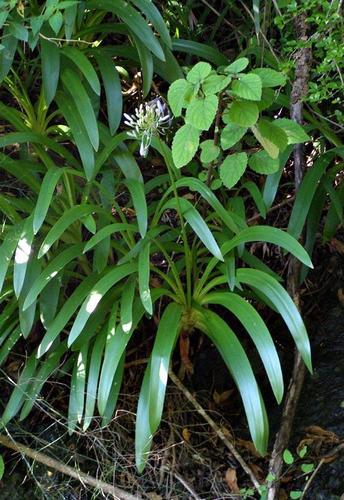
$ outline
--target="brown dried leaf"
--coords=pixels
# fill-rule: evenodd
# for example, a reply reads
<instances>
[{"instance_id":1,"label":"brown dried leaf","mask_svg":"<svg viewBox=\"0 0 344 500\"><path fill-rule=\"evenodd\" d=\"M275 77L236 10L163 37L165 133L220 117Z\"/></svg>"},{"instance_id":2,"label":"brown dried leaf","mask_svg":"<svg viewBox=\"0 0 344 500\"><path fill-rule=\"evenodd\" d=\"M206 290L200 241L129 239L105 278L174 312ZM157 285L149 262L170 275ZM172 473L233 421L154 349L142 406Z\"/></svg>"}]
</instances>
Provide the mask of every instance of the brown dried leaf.
<instances>
[{"instance_id":1,"label":"brown dried leaf","mask_svg":"<svg viewBox=\"0 0 344 500\"><path fill-rule=\"evenodd\" d=\"M188 444L190 441L191 433L188 429L188 428L184 427L186 428L183 428L182 433L183 438Z\"/></svg>"},{"instance_id":2,"label":"brown dried leaf","mask_svg":"<svg viewBox=\"0 0 344 500\"><path fill-rule=\"evenodd\" d=\"M221 393L219 393L215 390L213 394L213 398L216 404L219 405L228 400L233 391L234 390L228 390Z\"/></svg>"},{"instance_id":3,"label":"brown dried leaf","mask_svg":"<svg viewBox=\"0 0 344 500\"><path fill-rule=\"evenodd\" d=\"M338 288L337 294L339 302L344 306L344 292L342 288L340 288L339 290Z\"/></svg>"},{"instance_id":4,"label":"brown dried leaf","mask_svg":"<svg viewBox=\"0 0 344 500\"><path fill-rule=\"evenodd\" d=\"M325 429L324 429L319 426L313 425L315 426L310 426L305 429L306 433L307 433L307 437L314 437L314 440L321 440L327 442L335 443L339 442L339 440L338 436L334 433Z\"/></svg>"},{"instance_id":5,"label":"brown dried leaf","mask_svg":"<svg viewBox=\"0 0 344 500\"><path fill-rule=\"evenodd\" d=\"M237 478L236 471L237 470L228 468L225 475L225 480L232 493L236 494L240 494L240 490L237 483Z\"/></svg>"},{"instance_id":6,"label":"brown dried leaf","mask_svg":"<svg viewBox=\"0 0 344 500\"><path fill-rule=\"evenodd\" d=\"M236 438L236 443L238 447L243 448L250 452L251 455L257 457L257 458L261 458L261 456L257 450L256 449L253 443L250 441L238 438L237 440Z\"/></svg>"}]
</instances>

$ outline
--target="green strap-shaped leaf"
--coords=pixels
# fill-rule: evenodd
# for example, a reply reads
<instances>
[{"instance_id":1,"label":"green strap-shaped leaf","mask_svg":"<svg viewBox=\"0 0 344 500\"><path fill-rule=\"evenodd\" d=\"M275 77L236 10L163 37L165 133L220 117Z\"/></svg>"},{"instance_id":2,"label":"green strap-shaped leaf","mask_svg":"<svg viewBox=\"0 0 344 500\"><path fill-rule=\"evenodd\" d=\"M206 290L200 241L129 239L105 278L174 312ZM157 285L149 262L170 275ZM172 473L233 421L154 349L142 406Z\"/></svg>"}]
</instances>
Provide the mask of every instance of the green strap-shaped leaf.
<instances>
[{"instance_id":1,"label":"green strap-shaped leaf","mask_svg":"<svg viewBox=\"0 0 344 500\"><path fill-rule=\"evenodd\" d=\"M148 221L148 215L147 206L144 189L144 185L139 181L135 179L126 179L124 183L128 188L132 199L136 214L139 230L142 238L146 236Z\"/></svg>"},{"instance_id":2,"label":"green strap-shaped leaf","mask_svg":"<svg viewBox=\"0 0 344 500\"><path fill-rule=\"evenodd\" d=\"M86 369L88 349L88 345L86 345L78 354L75 361L71 383L69 403L68 414L68 430L70 434L72 433L78 423L80 423L82 419L84 409L85 393Z\"/></svg>"},{"instance_id":3,"label":"green strap-shaped leaf","mask_svg":"<svg viewBox=\"0 0 344 500\"><path fill-rule=\"evenodd\" d=\"M261 317L252 305L239 295L233 293L219 292L213 292L204 297L202 303L217 304L226 308L238 318L249 334L253 341L259 353L265 368L274 394L278 403L282 400L284 389L283 377L279 359L274 343L271 337L270 333Z\"/></svg>"},{"instance_id":4,"label":"green strap-shaped leaf","mask_svg":"<svg viewBox=\"0 0 344 500\"><path fill-rule=\"evenodd\" d=\"M261 271L254 269L239 269L237 272L237 278L241 283L245 283L259 291L260 295L266 296L269 301L271 301L274 306L282 316L293 337L297 347L309 371L312 371L311 354L310 344L306 329L301 316L296 306L284 288L273 278L269 275Z\"/></svg>"},{"instance_id":5,"label":"green strap-shaped leaf","mask_svg":"<svg viewBox=\"0 0 344 500\"><path fill-rule=\"evenodd\" d=\"M44 93L45 100L48 106L49 106L55 96L60 72L60 50L57 43L54 41L50 41L45 38L40 37L40 48L42 68L42 74Z\"/></svg>"},{"instance_id":6,"label":"green strap-shaped leaf","mask_svg":"<svg viewBox=\"0 0 344 500\"><path fill-rule=\"evenodd\" d=\"M26 272L32 249L32 243L34 238L32 224L32 217L25 220L25 222L22 234L20 236L15 252L14 260L13 279L13 286L15 294L17 298L19 297L24 283Z\"/></svg>"},{"instance_id":7,"label":"green strap-shaped leaf","mask_svg":"<svg viewBox=\"0 0 344 500\"><path fill-rule=\"evenodd\" d=\"M11 196L6 196L0 195L0 212L8 218L11 223L15 224L20 222L21 218L17 211L16 210L12 205Z\"/></svg>"},{"instance_id":8,"label":"green strap-shaped leaf","mask_svg":"<svg viewBox=\"0 0 344 500\"><path fill-rule=\"evenodd\" d=\"M64 13L64 23L65 37L67 40L72 38L73 34L78 11L78 4L74 4L69 6L65 8Z\"/></svg>"},{"instance_id":9,"label":"green strap-shaped leaf","mask_svg":"<svg viewBox=\"0 0 344 500\"><path fill-rule=\"evenodd\" d=\"M130 277L124 287L121 298L120 317L120 322L123 332L127 333L131 331L133 323L133 305L135 293L136 285L136 281Z\"/></svg>"},{"instance_id":10,"label":"green strap-shaped leaf","mask_svg":"<svg viewBox=\"0 0 344 500\"><path fill-rule=\"evenodd\" d=\"M12 176L18 179L21 179L22 184L29 187L34 193L38 193L41 185L38 179L36 179L34 167L38 167L37 163L12 159L7 155L0 153L1 170L8 172Z\"/></svg>"},{"instance_id":11,"label":"green strap-shaped leaf","mask_svg":"<svg viewBox=\"0 0 344 500\"><path fill-rule=\"evenodd\" d=\"M101 415L104 415L115 376L117 370L124 351L117 352L116 348L118 332L117 328L122 329L117 326L118 302L116 302L112 308L106 331L106 340L103 363L100 377L98 395L98 408Z\"/></svg>"},{"instance_id":12,"label":"green strap-shaped leaf","mask_svg":"<svg viewBox=\"0 0 344 500\"><path fill-rule=\"evenodd\" d=\"M24 368L21 373L9 400L5 408L5 410L0 420L0 425L6 425L19 411L22 404L26 397L26 392L28 387L32 382L37 363L36 356L34 352L28 359L25 364Z\"/></svg>"},{"instance_id":13,"label":"green strap-shaped leaf","mask_svg":"<svg viewBox=\"0 0 344 500\"><path fill-rule=\"evenodd\" d=\"M102 358L105 344L106 340L106 331L101 331L97 336L92 351L90 359L90 363L88 373L87 385L86 394L85 413L84 417L83 430L86 431L91 423L94 412L95 405L97 397L97 393L99 376Z\"/></svg>"},{"instance_id":14,"label":"green strap-shaped leaf","mask_svg":"<svg viewBox=\"0 0 344 500\"><path fill-rule=\"evenodd\" d=\"M313 268L312 263L307 253L297 240L296 240L289 234L277 228L263 225L258 226L252 226L245 229L235 236L229 241L224 244L221 249L223 255L239 245L255 241L260 241L272 243L280 246L291 253L307 266Z\"/></svg>"},{"instance_id":15,"label":"green strap-shaped leaf","mask_svg":"<svg viewBox=\"0 0 344 500\"><path fill-rule=\"evenodd\" d=\"M133 322L131 332L124 332L120 325L116 329L116 334L111 336L110 341L107 347L109 353L103 363L101 376L99 384L98 397L98 408L101 415L104 415L106 410L112 385L113 378L117 372L118 366L132 335L141 319L144 313L144 309L140 300L141 299L135 299L133 307ZM153 302L159 298L164 293L160 290L156 289L152 291L152 298Z\"/></svg>"},{"instance_id":16,"label":"green strap-shaped leaf","mask_svg":"<svg viewBox=\"0 0 344 500\"><path fill-rule=\"evenodd\" d=\"M184 77L183 71L176 58L171 51L167 46L162 46L165 57L165 61L161 61L153 55L153 59L155 72L159 75L162 79L170 84L174 82L176 79Z\"/></svg>"},{"instance_id":17,"label":"green strap-shaped leaf","mask_svg":"<svg viewBox=\"0 0 344 500\"><path fill-rule=\"evenodd\" d=\"M267 210L271 207L275 199L278 188L283 171L284 168L289 158L292 151L292 146L288 146L281 154L279 158L279 170L273 174L267 175L265 183L263 190L263 197Z\"/></svg>"},{"instance_id":18,"label":"green strap-shaped leaf","mask_svg":"<svg viewBox=\"0 0 344 500\"><path fill-rule=\"evenodd\" d=\"M56 347L49 357L42 362L41 363L40 367L34 377L33 381L27 389L26 400L22 408L20 415L20 420L24 420L29 414L39 395L44 384L47 380L51 374L58 366L62 355L66 352L66 345L67 344L63 343Z\"/></svg>"},{"instance_id":19,"label":"green strap-shaped leaf","mask_svg":"<svg viewBox=\"0 0 344 500\"><path fill-rule=\"evenodd\" d=\"M151 430L149 418L150 392L149 390L150 386L150 361L145 371L145 372L139 398L136 416L135 437L135 459L138 472L140 473L144 470L148 457L152 442L153 434Z\"/></svg>"},{"instance_id":20,"label":"green strap-shaped leaf","mask_svg":"<svg viewBox=\"0 0 344 500\"><path fill-rule=\"evenodd\" d=\"M122 381L123 377L124 370L125 364L125 354L124 352L120 360L113 379L111 388L106 407L103 416L101 423L102 426L106 426L112 418L117 402Z\"/></svg>"},{"instance_id":21,"label":"green strap-shaped leaf","mask_svg":"<svg viewBox=\"0 0 344 500\"><path fill-rule=\"evenodd\" d=\"M61 111L70 128L71 131L80 155L86 177L89 182L95 175L95 166L94 151L84 124L84 122L73 102L67 93L57 92L56 96L56 100Z\"/></svg>"},{"instance_id":22,"label":"green strap-shaped leaf","mask_svg":"<svg viewBox=\"0 0 344 500\"><path fill-rule=\"evenodd\" d=\"M118 232L127 231L137 232L137 227L133 224L119 223L115 223L106 226L102 228L93 236L90 239L86 244L84 248L83 253L87 252L93 248L105 238L109 236Z\"/></svg>"},{"instance_id":23,"label":"green strap-shaped leaf","mask_svg":"<svg viewBox=\"0 0 344 500\"><path fill-rule=\"evenodd\" d=\"M86 205L78 205L71 208L66 211L57 221L52 227L44 239L39 250L38 254L38 258L40 258L46 254L54 243L55 243L70 226L84 217L91 214L93 212L101 211L100 207L84 204Z\"/></svg>"},{"instance_id":24,"label":"green strap-shaped leaf","mask_svg":"<svg viewBox=\"0 0 344 500\"><path fill-rule=\"evenodd\" d=\"M43 179L37 202L35 207L33 219L33 230L35 235L37 234L44 221L50 205L51 201L56 185L64 171L64 168L54 167L49 169Z\"/></svg>"},{"instance_id":25,"label":"green strap-shaped leaf","mask_svg":"<svg viewBox=\"0 0 344 500\"><path fill-rule=\"evenodd\" d=\"M234 333L224 320L210 310L203 310L199 326L215 345L225 362L237 386L244 404L245 411L251 435L256 448L262 455L266 455L268 440L268 425L265 407L255 378L250 364L246 354L242 346Z\"/></svg>"},{"instance_id":26,"label":"green strap-shaped leaf","mask_svg":"<svg viewBox=\"0 0 344 500\"><path fill-rule=\"evenodd\" d=\"M181 208L183 216L190 225L199 238L209 251L211 253L219 260L222 261L224 260L220 249L212 233L208 227L206 223L199 213L193 206L190 202L183 198L179 198L179 204ZM164 206L164 208L171 208L177 210L178 206L177 201L174 199L168 201Z\"/></svg>"},{"instance_id":27,"label":"green strap-shaped leaf","mask_svg":"<svg viewBox=\"0 0 344 500\"><path fill-rule=\"evenodd\" d=\"M118 293L114 287L114 290L109 292L99 304L95 311L93 312L82 331L82 332L76 340L70 347L73 352L81 350L85 342L88 342L100 333L103 327L107 321L108 313L111 308L118 297Z\"/></svg>"},{"instance_id":28,"label":"green strap-shaped leaf","mask_svg":"<svg viewBox=\"0 0 344 500\"><path fill-rule=\"evenodd\" d=\"M152 315L153 313L151 294L150 287L150 242L147 242L143 247L139 254L138 261L139 290L141 301L143 306L149 315Z\"/></svg>"},{"instance_id":29,"label":"green strap-shaped leaf","mask_svg":"<svg viewBox=\"0 0 344 500\"><path fill-rule=\"evenodd\" d=\"M113 160L117 163L123 174L126 179L133 179L143 183L143 178L139 167L133 155L124 144L117 144L116 150L112 157Z\"/></svg>"},{"instance_id":30,"label":"green strap-shaped leaf","mask_svg":"<svg viewBox=\"0 0 344 500\"><path fill-rule=\"evenodd\" d=\"M99 146L99 134L97 121L90 99L77 74L73 70L67 69L62 72L62 78L66 91L69 92L73 99L76 107L80 115L93 148L97 151Z\"/></svg>"},{"instance_id":31,"label":"green strap-shaped leaf","mask_svg":"<svg viewBox=\"0 0 344 500\"><path fill-rule=\"evenodd\" d=\"M143 84L143 97L146 97L150 91L153 77L153 71L154 67L152 54L138 38L134 35L132 35L137 49L141 65L142 70Z\"/></svg>"},{"instance_id":32,"label":"green strap-shaped leaf","mask_svg":"<svg viewBox=\"0 0 344 500\"><path fill-rule=\"evenodd\" d=\"M59 299L61 286L61 274L48 281L50 282L43 289L40 294L39 302L40 314L40 319L46 331L50 326L52 322L55 317Z\"/></svg>"},{"instance_id":33,"label":"green strap-shaped leaf","mask_svg":"<svg viewBox=\"0 0 344 500\"><path fill-rule=\"evenodd\" d=\"M26 131L24 132L13 132L0 136L0 147L4 147L10 145L18 143L20 144L32 142L41 146L45 146L58 154L63 158L65 162L69 162L71 165L75 165L76 161L73 155L64 147L60 145L57 141L53 140L42 134L30 131ZM19 174L15 176L20 178L20 171L24 179L28 176L24 174L22 170L17 171ZM20 164L18 159L14 162L19 165L25 165L25 162L23 160ZM31 182L35 187L35 191L39 191L36 188L37 183L35 183ZM29 185L29 179L24 181ZM32 166L36 164L34 162L30 162ZM12 169L14 165L12 162Z\"/></svg>"},{"instance_id":34,"label":"green strap-shaped leaf","mask_svg":"<svg viewBox=\"0 0 344 500\"><path fill-rule=\"evenodd\" d=\"M245 249L240 258L244 262L250 267L264 272L270 275L276 280L281 283L283 280L278 274L273 271L260 259L246 250Z\"/></svg>"},{"instance_id":35,"label":"green strap-shaped leaf","mask_svg":"<svg viewBox=\"0 0 344 500\"><path fill-rule=\"evenodd\" d=\"M288 231L291 234L297 239L300 237L311 203L319 181L325 172L334 156L339 155L343 157L344 155L344 147L338 147L340 148L335 148L320 156L306 174L297 193L292 212L289 220Z\"/></svg>"},{"instance_id":36,"label":"green strap-shaped leaf","mask_svg":"<svg viewBox=\"0 0 344 500\"><path fill-rule=\"evenodd\" d=\"M8 356L11 352L13 347L22 335L21 329L18 325L18 327L14 329L7 339L3 345L0 350L0 366L4 363Z\"/></svg>"},{"instance_id":37,"label":"green strap-shaped leaf","mask_svg":"<svg viewBox=\"0 0 344 500\"><path fill-rule=\"evenodd\" d=\"M10 25L5 27L3 31L1 44L3 48L0 54L0 84L9 72L11 68L16 51L18 43L18 39L10 33Z\"/></svg>"},{"instance_id":38,"label":"green strap-shaped leaf","mask_svg":"<svg viewBox=\"0 0 344 500\"><path fill-rule=\"evenodd\" d=\"M111 240L109 235L101 240L101 242L96 245L94 250L93 257L93 270L99 274L106 268L111 252ZM99 221L100 227L104 226L107 220L104 216L100 216Z\"/></svg>"},{"instance_id":39,"label":"green strap-shaped leaf","mask_svg":"<svg viewBox=\"0 0 344 500\"><path fill-rule=\"evenodd\" d=\"M123 21L138 38L144 43L147 48L161 60L165 61L164 53L157 39L142 16L127 2L123 0L116 0L116 2L112 2L112 0L93 0L86 2L86 8L94 8L98 11L101 9L109 11L120 17Z\"/></svg>"},{"instance_id":40,"label":"green strap-shaped leaf","mask_svg":"<svg viewBox=\"0 0 344 500\"><path fill-rule=\"evenodd\" d=\"M18 300L18 304L20 325L24 338L27 338L32 328L35 317L36 305L36 301L33 302L30 307L25 310L23 309L23 305L25 298L31 289L32 286L36 279L39 275L41 271L41 263L34 256L29 262L24 282L20 296Z\"/></svg>"},{"instance_id":41,"label":"green strap-shaped leaf","mask_svg":"<svg viewBox=\"0 0 344 500\"><path fill-rule=\"evenodd\" d=\"M78 257L81 253L83 248L83 243L78 245L74 245L64 250L44 268L43 272L40 275L32 284L23 304L23 310L27 309L36 300L38 296L42 291L48 284L58 273L62 269L70 262Z\"/></svg>"},{"instance_id":42,"label":"green strap-shaped leaf","mask_svg":"<svg viewBox=\"0 0 344 500\"><path fill-rule=\"evenodd\" d=\"M233 212L225 209L211 189L198 179L191 177L181 179L176 182L177 187L188 187L192 190L197 191L209 204L215 210L216 214L227 226L230 230L237 233L241 227L242 229L246 227L246 223L244 219L242 219Z\"/></svg>"},{"instance_id":43,"label":"green strap-shaped leaf","mask_svg":"<svg viewBox=\"0 0 344 500\"><path fill-rule=\"evenodd\" d=\"M0 347L4 341L6 337L4 333L4 327L8 321L12 316L13 312L17 309L17 305L16 301L8 301L6 305L4 306L2 311L0 315ZM18 320L14 320L14 325L16 325ZM8 333L11 331L10 329Z\"/></svg>"},{"instance_id":44,"label":"green strap-shaped leaf","mask_svg":"<svg viewBox=\"0 0 344 500\"><path fill-rule=\"evenodd\" d=\"M111 57L108 56L105 51L100 51L98 47L94 54L102 77L106 98L108 119L110 131L112 135L117 131L122 118L122 114L123 102L121 86L119 75L114 62Z\"/></svg>"},{"instance_id":45,"label":"green strap-shaped leaf","mask_svg":"<svg viewBox=\"0 0 344 500\"><path fill-rule=\"evenodd\" d=\"M82 331L88 319L95 309L102 298L109 290L113 286L122 279L136 271L136 264L123 264L125 265L115 267L96 283L83 303L78 313L68 338L68 344L69 346L75 341Z\"/></svg>"},{"instance_id":46,"label":"green strap-shaped leaf","mask_svg":"<svg viewBox=\"0 0 344 500\"><path fill-rule=\"evenodd\" d=\"M49 327L38 349L37 357L39 357L49 350L52 344L66 325L79 306L95 284L99 277L95 274L92 274L83 280L64 304Z\"/></svg>"},{"instance_id":47,"label":"green strap-shaped leaf","mask_svg":"<svg viewBox=\"0 0 344 500\"><path fill-rule=\"evenodd\" d=\"M97 95L100 95L100 83L96 72L93 67L91 63L83 51L74 47L68 46L65 45L61 51L62 54L70 59L74 63L84 76L88 82L90 86Z\"/></svg>"},{"instance_id":48,"label":"green strap-shaped leaf","mask_svg":"<svg viewBox=\"0 0 344 500\"><path fill-rule=\"evenodd\" d=\"M132 3L145 15L155 28L159 34L166 45L170 48L172 48L172 44L169 32L166 24L162 16L157 8L154 3L149 0L131 0Z\"/></svg>"},{"instance_id":49,"label":"green strap-shaped leaf","mask_svg":"<svg viewBox=\"0 0 344 500\"><path fill-rule=\"evenodd\" d=\"M184 53L195 55L201 58L209 61L218 66L224 65L228 65L228 59L219 51L205 44L193 41L194 40L178 39L174 38L172 41L172 45L173 51L186 52Z\"/></svg>"},{"instance_id":50,"label":"green strap-shaped leaf","mask_svg":"<svg viewBox=\"0 0 344 500\"><path fill-rule=\"evenodd\" d=\"M176 343L180 329L180 321L183 311L183 307L175 303L171 303L166 308L160 320L151 356L149 384L149 412L149 419L151 431L153 434L159 427L162 415L165 397L168 375L169 366L174 347Z\"/></svg>"},{"instance_id":51,"label":"green strap-shaped leaf","mask_svg":"<svg viewBox=\"0 0 344 500\"><path fill-rule=\"evenodd\" d=\"M234 252L230 252L229 254L225 256L225 269L228 285L231 291L233 291L235 287L236 283L235 266L235 257Z\"/></svg>"},{"instance_id":52,"label":"green strap-shaped leaf","mask_svg":"<svg viewBox=\"0 0 344 500\"><path fill-rule=\"evenodd\" d=\"M21 233L22 234L24 223L22 222L12 228L7 234L5 240L2 244L0 248L0 291L2 290L5 279L10 262L14 252L15 252Z\"/></svg>"},{"instance_id":53,"label":"green strap-shaped leaf","mask_svg":"<svg viewBox=\"0 0 344 500\"><path fill-rule=\"evenodd\" d=\"M261 217L265 218L266 216L266 208L264 200L260 190L259 189L257 185L257 184L252 181L249 181L244 183L242 187L247 189L251 195L256 205L261 216Z\"/></svg>"},{"instance_id":54,"label":"green strap-shaped leaf","mask_svg":"<svg viewBox=\"0 0 344 500\"><path fill-rule=\"evenodd\" d=\"M95 172L98 173L101 168L108 159L113 152L120 146L122 142L128 138L127 132L122 132L107 140L105 145L103 149L97 154L95 168ZM137 165L140 178L142 179L142 175Z\"/></svg>"}]
</instances>

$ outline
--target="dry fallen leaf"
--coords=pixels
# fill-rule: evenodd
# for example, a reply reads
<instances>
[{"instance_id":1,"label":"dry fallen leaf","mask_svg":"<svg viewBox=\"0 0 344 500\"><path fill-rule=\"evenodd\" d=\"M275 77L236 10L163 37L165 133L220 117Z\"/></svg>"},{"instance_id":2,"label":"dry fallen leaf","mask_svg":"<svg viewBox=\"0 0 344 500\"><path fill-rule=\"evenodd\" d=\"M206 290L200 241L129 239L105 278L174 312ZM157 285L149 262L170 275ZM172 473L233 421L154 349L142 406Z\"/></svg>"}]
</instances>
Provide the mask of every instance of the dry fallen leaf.
<instances>
[{"instance_id":1,"label":"dry fallen leaf","mask_svg":"<svg viewBox=\"0 0 344 500\"><path fill-rule=\"evenodd\" d=\"M219 393L215 390L213 394L213 398L216 404L219 405L228 400L230 396L233 392L233 390L228 390L221 393Z\"/></svg>"},{"instance_id":2,"label":"dry fallen leaf","mask_svg":"<svg viewBox=\"0 0 344 500\"><path fill-rule=\"evenodd\" d=\"M187 428L183 428L182 433L183 438L188 444L190 441L191 434L190 432Z\"/></svg>"},{"instance_id":3,"label":"dry fallen leaf","mask_svg":"<svg viewBox=\"0 0 344 500\"><path fill-rule=\"evenodd\" d=\"M340 288L339 290L338 288L337 294L339 302L344 306L344 292L342 288Z\"/></svg>"},{"instance_id":4,"label":"dry fallen leaf","mask_svg":"<svg viewBox=\"0 0 344 500\"><path fill-rule=\"evenodd\" d=\"M246 449L251 455L256 457L258 458L262 457L261 456L257 450L252 442L253 441L250 441L238 438L237 440L236 438L236 443L238 447Z\"/></svg>"},{"instance_id":5,"label":"dry fallen leaf","mask_svg":"<svg viewBox=\"0 0 344 500\"><path fill-rule=\"evenodd\" d=\"M163 500L163 497L160 495L154 492L148 492L147 495L150 500Z\"/></svg>"},{"instance_id":6,"label":"dry fallen leaf","mask_svg":"<svg viewBox=\"0 0 344 500\"><path fill-rule=\"evenodd\" d=\"M240 494L240 490L237 483L237 478L236 471L237 470L228 468L225 475L225 480L232 493L236 494Z\"/></svg>"}]
</instances>

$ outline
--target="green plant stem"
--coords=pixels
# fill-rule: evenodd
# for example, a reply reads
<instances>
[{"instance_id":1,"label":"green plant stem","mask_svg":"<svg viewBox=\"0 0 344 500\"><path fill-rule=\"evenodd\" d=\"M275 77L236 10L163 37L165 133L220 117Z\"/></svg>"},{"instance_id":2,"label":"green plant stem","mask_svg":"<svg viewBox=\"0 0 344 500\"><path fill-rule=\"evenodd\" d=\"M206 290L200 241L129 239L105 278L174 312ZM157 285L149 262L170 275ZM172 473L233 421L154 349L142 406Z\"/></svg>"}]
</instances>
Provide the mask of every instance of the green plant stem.
<instances>
[{"instance_id":1,"label":"green plant stem","mask_svg":"<svg viewBox=\"0 0 344 500\"><path fill-rule=\"evenodd\" d=\"M173 261L165 250L163 245L162 245L155 239L153 240L152 240L159 249L168 263L174 277L176 285L179 291L181 296L184 300L185 302L185 295L181 280L180 279L178 272L175 265Z\"/></svg>"}]
</instances>

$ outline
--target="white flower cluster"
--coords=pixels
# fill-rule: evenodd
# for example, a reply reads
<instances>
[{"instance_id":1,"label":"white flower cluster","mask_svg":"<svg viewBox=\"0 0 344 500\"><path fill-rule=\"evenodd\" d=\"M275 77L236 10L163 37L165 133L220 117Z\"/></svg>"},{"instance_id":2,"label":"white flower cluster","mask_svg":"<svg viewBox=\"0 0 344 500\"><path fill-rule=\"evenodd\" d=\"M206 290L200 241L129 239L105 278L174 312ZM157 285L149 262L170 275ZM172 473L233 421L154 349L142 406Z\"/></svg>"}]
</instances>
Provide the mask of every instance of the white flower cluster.
<instances>
[{"instance_id":1,"label":"white flower cluster","mask_svg":"<svg viewBox=\"0 0 344 500\"><path fill-rule=\"evenodd\" d=\"M146 158L153 136L160 134L164 134L166 129L170 127L172 119L167 106L159 97L149 102L142 104L137 108L135 109L135 113L131 115L124 112L125 124L133 129L127 134L140 141L140 155Z\"/></svg>"}]
</instances>

